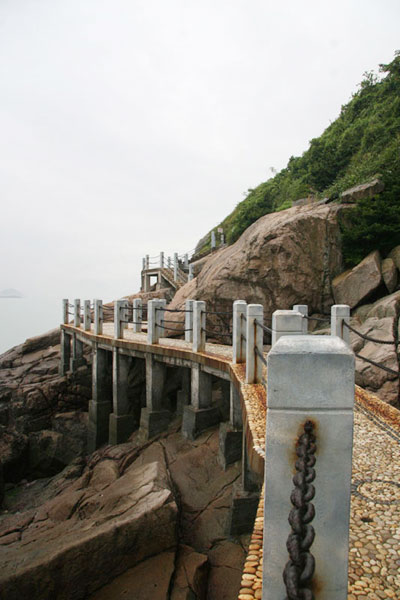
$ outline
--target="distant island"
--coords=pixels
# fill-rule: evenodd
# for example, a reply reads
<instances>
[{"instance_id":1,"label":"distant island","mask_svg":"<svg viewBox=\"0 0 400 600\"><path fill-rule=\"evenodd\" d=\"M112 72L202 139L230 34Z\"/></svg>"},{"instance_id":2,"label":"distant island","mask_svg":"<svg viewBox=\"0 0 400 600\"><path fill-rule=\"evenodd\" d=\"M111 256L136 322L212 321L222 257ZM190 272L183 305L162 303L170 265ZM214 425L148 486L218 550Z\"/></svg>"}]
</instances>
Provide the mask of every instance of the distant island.
<instances>
[{"instance_id":1,"label":"distant island","mask_svg":"<svg viewBox=\"0 0 400 600\"><path fill-rule=\"evenodd\" d=\"M9 288L11 289L7 289L0 291L0 298L23 298L23 294L17 290L15 289Z\"/></svg>"}]
</instances>

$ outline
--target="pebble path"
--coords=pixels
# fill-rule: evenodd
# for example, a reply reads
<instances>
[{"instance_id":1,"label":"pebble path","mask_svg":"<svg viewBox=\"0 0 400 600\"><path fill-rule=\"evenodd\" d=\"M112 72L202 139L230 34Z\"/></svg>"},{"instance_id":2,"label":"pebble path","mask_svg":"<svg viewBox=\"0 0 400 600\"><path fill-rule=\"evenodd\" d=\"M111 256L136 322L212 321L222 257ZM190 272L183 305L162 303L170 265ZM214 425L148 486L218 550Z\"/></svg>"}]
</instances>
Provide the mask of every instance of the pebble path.
<instances>
[{"instance_id":1,"label":"pebble path","mask_svg":"<svg viewBox=\"0 0 400 600\"><path fill-rule=\"evenodd\" d=\"M400 413L396 419L395 409L385 406L382 414L382 403L357 387L355 409L352 488L350 526L349 555L349 577L348 600L378 600L391 599L400 600ZM264 499L262 491L254 528L243 572L239 600L262 599L262 563L263 509ZM365 399L372 401L366 406Z\"/></svg>"}]
</instances>

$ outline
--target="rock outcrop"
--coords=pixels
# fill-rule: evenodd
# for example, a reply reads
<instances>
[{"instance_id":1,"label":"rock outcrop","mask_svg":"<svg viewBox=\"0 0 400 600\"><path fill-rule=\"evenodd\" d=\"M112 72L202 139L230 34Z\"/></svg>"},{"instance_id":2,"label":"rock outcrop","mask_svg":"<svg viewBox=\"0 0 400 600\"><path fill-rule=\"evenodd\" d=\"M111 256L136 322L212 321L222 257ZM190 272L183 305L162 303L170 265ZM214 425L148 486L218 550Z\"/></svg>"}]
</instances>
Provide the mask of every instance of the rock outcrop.
<instances>
[{"instance_id":1,"label":"rock outcrop","mask_svg":"<svg viewBox=\"0 0 400 600\"><path fill-rule=\"evenodd\" d=\"M356 266L353 269L346 271L333 279L332 283L334 298L336 304L346 304L353 308L357 306L363 301L367 299L380 285L382 281L381 262L379 251L375 251L370 254Z\"/></svg>"},{"instance_id":2,"label":"rock outcrop","mask_svg":"<svg viewBox=\"0 0 400 600\"><path fill-rule=\"evenodd\" d=\"M218 430L205 432L194 443L182 439L177 421L169 430L151 443L141 441L136 433L129 442L97 451L85 461L79 458L54 478L25 483L8 490L5 502L9 512L0 515L0 599L29 598L33 600L91 598L95 600L126 598L168 600L229 600L239 592L245 550L242 544L228 540L226 536L233 485L240 475L240 465L233 465L225 471L218 464Z\"/></svg>"},{"instance_id":3,"label":"rock outcrop","mask_svg":"<svg viewBox=\"0 0 400 600\"><path fill-rule=\"evenodd\" d=\"M0 357L0 448L5 480L18 482L22 477L52 476L76 457L85 455L87 434L85 413L91 394L91 378L90 365L82 366L76 373L63 377L59 377L59 330L57 329L40 336L29 339L24 343L11 349ZM86 354L87 364L90 359L90 354Z\"/></svg>"}]
</instances>

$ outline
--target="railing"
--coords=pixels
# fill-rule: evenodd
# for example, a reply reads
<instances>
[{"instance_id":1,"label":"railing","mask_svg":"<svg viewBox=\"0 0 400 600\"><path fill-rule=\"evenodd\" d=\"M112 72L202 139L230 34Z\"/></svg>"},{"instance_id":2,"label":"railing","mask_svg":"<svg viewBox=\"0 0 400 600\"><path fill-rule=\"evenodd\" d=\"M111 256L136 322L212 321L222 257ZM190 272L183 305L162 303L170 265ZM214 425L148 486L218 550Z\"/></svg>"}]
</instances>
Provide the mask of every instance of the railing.
<instances>
[{"instance_id":1,"label":"railing","mask_svg":"<svg viewBox=\"0 0 400 600\"><path fill-rule=\"evenodd\" d=\"M153 345L162 344L165 334L183 335L192 353L207 353L207 338L223 337L232 338L232 368L245 363L245 384L259 384L248 388L258 398L265 387L268 394L263 393L263 402L267 396L267 426L265 448L265 484L263 600L282 598L313 598L314 576L334 593L326 596L330 600L344 600L347 596L347 567L354 387L354 355L348 345L350 329L354 334L364 335L348 324L350 316L349 306L335 305L331 311L331 336L308 336L308 308L303 305L295 305L293 310L279 310L274 312L270 323L265 321L263 306L238 300L233 303L232 311L207 310L205 301L187 300L183 308L167 308L165 300L153 299L144 306L140 298L131 302L121 298L111 307L103 306L101 300L85 301L83 305L83 328L88 331L94 318L93 334L102 335L104 316L114 317L114 338L123 339L128 328L138 333L142 332L143 316L147 313L148 334L137 340ZM74 328L82 328L82 312L80 299L71 304L63 300L63 320L66 325L72 313ZM271 338L272 346L267 358L264 349L264 337ZM216 317L225 320L225 330L212 324ZM193 395L191 411L205 411L204 406L194 404ZM363 336L369 341L386 343L390 341ZM173 314L184 317L184 324L171 318ZM193 366L199 385L201 368ZM151 408L164 418L161 408ZM113 350L116 361L121 359L119 352ZM149 354L152 350L145 348L144 353Z\"/></svg>"}]
</instances>

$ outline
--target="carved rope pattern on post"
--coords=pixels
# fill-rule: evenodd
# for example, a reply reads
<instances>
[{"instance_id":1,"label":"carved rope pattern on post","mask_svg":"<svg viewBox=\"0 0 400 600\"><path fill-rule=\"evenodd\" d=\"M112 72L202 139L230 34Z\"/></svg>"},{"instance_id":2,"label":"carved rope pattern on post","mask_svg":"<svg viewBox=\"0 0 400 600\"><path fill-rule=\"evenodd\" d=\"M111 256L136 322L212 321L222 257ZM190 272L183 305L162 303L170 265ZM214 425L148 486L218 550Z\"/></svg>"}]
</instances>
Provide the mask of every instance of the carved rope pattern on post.
<instances>
[{"instance_id":1,"label":"carved rope pattern on post","mask_svg":"<svg viewBox=\"0 0 400 600\"><path fill-rule=\"evenodd\" d=\"M314 600L314 595L311 586L312 579L315 569L315 560L310 551L315 535L314 528L310 524L315 514L315 509L311 501L315 495L315 489L312 483L316 477L314 467L316 460L315 454L316 450L316 439L313 433L314 425L310 420L304 424L304 432L299 438L296 445L296 453L298 457L295 464L296 472L293 478L294 488L290 497L293 507L289 515L289 521L292 531L289 535L286 543L290 558L285 567L283 575L287 595L285 600Z\"/></svg>"}]
</instances>

